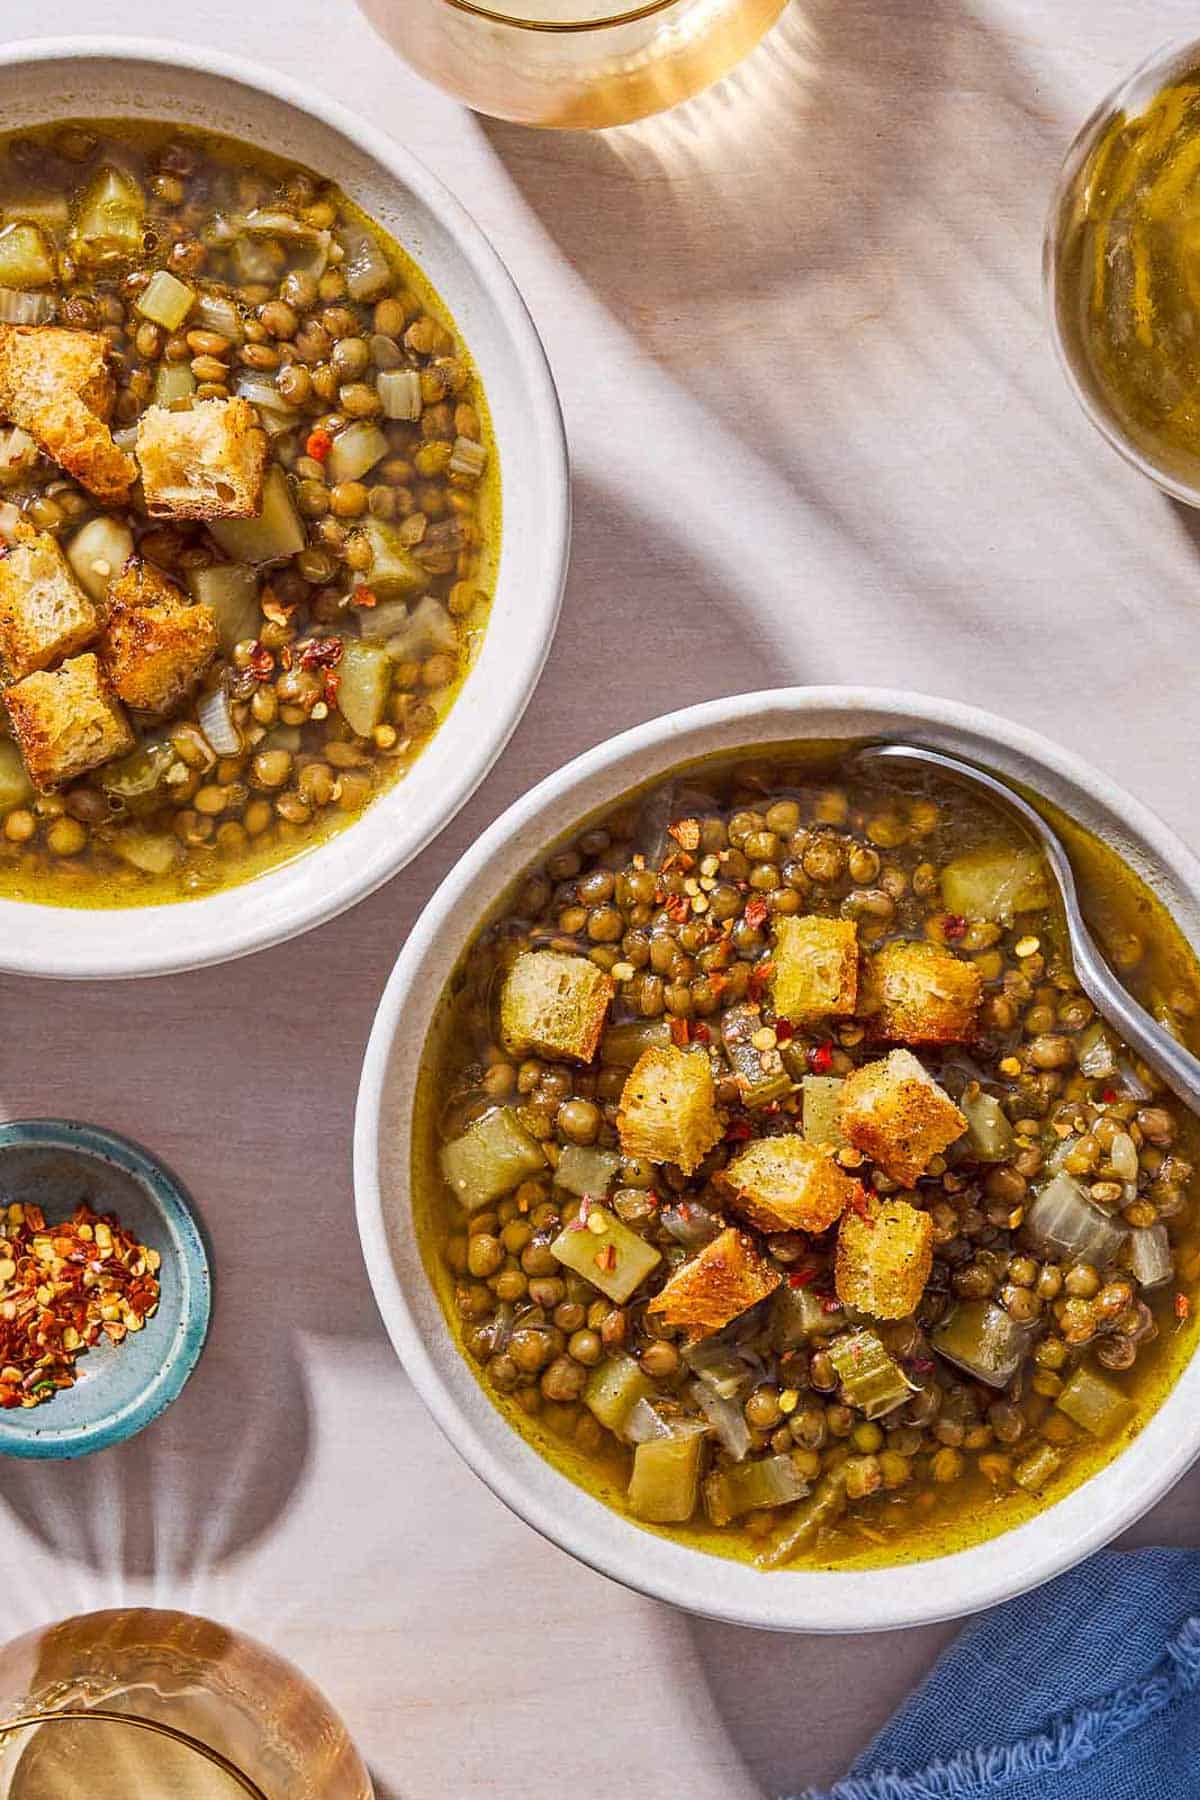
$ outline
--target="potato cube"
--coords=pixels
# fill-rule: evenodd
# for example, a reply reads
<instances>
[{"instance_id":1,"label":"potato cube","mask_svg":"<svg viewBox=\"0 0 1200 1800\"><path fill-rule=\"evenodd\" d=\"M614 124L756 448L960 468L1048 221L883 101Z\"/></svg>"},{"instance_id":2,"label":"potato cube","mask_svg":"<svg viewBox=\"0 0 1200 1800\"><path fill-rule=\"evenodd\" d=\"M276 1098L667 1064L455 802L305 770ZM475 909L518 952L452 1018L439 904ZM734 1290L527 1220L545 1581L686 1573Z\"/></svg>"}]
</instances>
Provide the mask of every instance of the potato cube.
<instances>
[{"instance_id":1,"label":"potato cube","mask_svg":"<svg viewBox=\"0 0 1200 1800\"><path fill-rule=\"evenodd\" d=\"M106 686L95 654L85 653L63 663L56 671L33 673L7 689L4 695L13 730L32 781L43 791L59 786L132 749L134 739L124 714Z\"/></svg>"},{"instance_id":2,"label":"potato cube","mask_svg":"<svg viewBox=\"0 0 1200 1800\"><path fill-rule=\"evenodd\" d=\"M18 680L82 649L97 634L98 622L94 606L77 582L55 538L44 533L14 544L0 560L0 654L11 680Z\"/></svg>"},{"instance_id":3,"label":"potato cube","mask_svg":"<svg viewBox=\"0 0 1200 1800\"><path fill-rule=\"evenodd\" d=\"M899 1199L878 1200L870 1197L862 1207L844 1212L839 1228L835 1275L836 1292L843 1305L882 1319L904 1318L911 1314L919 1303L932 1270L933 1222L929 1214Z\"/></svg>"},{"instance_id":4,"label":"potato cube","mask_svg":"<svg viewBox=\"0 0 1200 1800\"><path fill-rule=\"evenodd\" d=\"M692 1174L723 1134L723 1124L716 1108L714 1081L707 1055L701 1050L688 1051L673 1046L646 1050L632 1069L623 1088L617 1121L622 1148L626 1156L677 1165L685 1175Z\"/></svg>"},{"instance_id":5,"label":"potato cube","mask_svg":"<svg viewBox=\"0 0 1200 1800\"><path fill-rule=\"evenodd\" d=\"M692 1517L698 1500L699 1482L705 1443L705 1432L700 1424L690 1423L667 1436L640 1443L636 1448L628 1491L629 1509L637 1518L654 1523L684 1523Z\"/></svg>"},{"instance_id":6,"label":"potato cube","mask_svg":"<svg viewBox=\"0 0 1200 1800\"><path fill-rule=\"evenodd\" d=\"M959 916L1011 926L1016 914L1046 908L1052 901L1051 881L1042 855L1032 848L1015 848L1001 843L971 850L947 863L941 874L941 894L948 911Z\"/></svg>"},{"instance_id":7,"label":"potato cube","mask_svg":"<svg viewBox=\"0 0 1200 1800\"><path fill-rule=\"evenodd\" d=\"M153 405L139 419L136 450L147 508L153 517L213 520L253 518L262 503L268 444L254 408L242 397L196 401L188 411L176 411Z\"/></svg>"},{"instance_id":8,"label":"potato cube","mask_svg":"<svg viewBox=\"0 0 1200 1800\"><path fill-rule=\"evenodd\" d=\"M775 921L774 969L771 982L773 1005L778 1016L800 1024L825 1017L854 1014L858 984L858 958L857 925L854 921L814 916L784 917Z\"/></svg>"},{"instance_id":9,"label":"potato cube","mask_svg":"<svg viewBox=\"0 0 1200 1800\"><path fill-rule=\"evenodd\" d=\"M523 1127L512 1108L496 1108L469 1124L463 1133L443 1146L440 1158L442 1177L468 1213L474 1211L516 1188L525 1178L544 1172L547 1163L539 1143Z\"/></svg>"},{"instance_id":10,"label":"potato cube","mask_svg":"<svg viewBox=\"0 0 1200 1800\"><path fill-rule=\"evenodd\" d=\"M966 1042L973 1036L983 985L979 970L972 963L939 946L923 941L897 941L884 945L866 964L858 1009L873 1036L886 1041L934 1044Z\"/></svg>"},{"instance_id":11,"label":"potato cube","mask_svg":"<svg viewBox=\"0 0 1200 1800\"><path fill-rule=\"evenodd\" d=\"M782 1272L761 1253L753 1236L730 1226L674 1272L657 1295L650 1300L647 1311L661 1314L666 1325L686 1327L693 1342L720 1330L733 1319L775 1291L782 1283Z\"/></svg>"},{"instance_id":12,"label":"potato cube","mask_svg":"<svg viewBox=\"0 0 1200 1800\"><path fill-rule=\"evenodd\" d=\"M578 1219L567 1225L550 1246L552 1255L561 1263L581 1276L618 1304L623 1304L661 1260L661 1253L605 1208L593 1204L581 1211Z\"/></svg>"},{"instance_id":13,"label":"potato cube","mask_svg":"<svg viewBox=\"0 0 1200 1800\"><path fill-rule=\"evenodd\" d=\"M736 1156L719 1177L720 1184L731 1189L730 1207L760 1229L768 1232L799 1231L818 1233L826 1230L861 1191L858 1183L845 1174L829 1153L796 1134L759 1139Z\"/></svg>"},{"instance_id":14,"label":"potato cube","mask_svg":"<svg viewBox=\"0 0 1200 1800\"><path fill-rule=\"evenodd\" d=\"M102 334L47 325L30 327L0 324L0 417L23 428L56 463L104 502L126 504L137 472L133 459L117 448L107 424L115 399L115 384L107 363L108 345Z\"/></svg>"},{"instance_id":15,"label":"potato cube","mask_svg":"<svg viewBox=\"0 0 1200 1800\"><path fill-rule=\"evenodd\" d=\"M549 1058L567 1058L590 1063L596 1052L615 987L610 976L585 956L551 950L523 951L507 973L500 1000L500 1029L505 1048L518 1057L533 1052Z\"/></svg>"},{"instance_id":16,"label":"potato cube","mask_svg":"<svg viewBox=\"0 0 1200 1800\"><path fill-rule=\"evenodd\" d=\"M927 1172L931 1159L960 1137L968 1126L965 1116L912 1052L899 1048L881 1060L864 1065L845 1078L840 1101L840 1122L848 1140L895 1180L910 1185Z\"/></svg>"},{"instance_id":17,"label":"potato cube","mask_svg":"<svg viewBox=\"0 0 1200 1800\"><path fill-rule=\"evenodd\" d=\"M110 586L108 611L99 653L114 692L130 707L159 717L180 706L216 655L220 642L213 608L189 601L181 590L148 563L130 563Z\"/></svg>"}]
</instances>

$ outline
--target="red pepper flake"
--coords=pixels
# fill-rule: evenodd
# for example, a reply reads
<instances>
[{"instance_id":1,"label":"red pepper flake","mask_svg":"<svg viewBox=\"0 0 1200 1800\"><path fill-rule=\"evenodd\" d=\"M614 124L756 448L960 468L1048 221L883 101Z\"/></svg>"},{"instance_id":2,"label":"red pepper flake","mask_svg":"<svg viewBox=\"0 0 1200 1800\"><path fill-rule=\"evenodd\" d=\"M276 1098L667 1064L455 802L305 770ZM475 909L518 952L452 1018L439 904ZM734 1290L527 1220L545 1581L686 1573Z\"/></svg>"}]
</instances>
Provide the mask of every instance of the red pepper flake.
<instances>
[{"instance_id":1,"label":"red pepper flake","mask_svg":"<svg viewBox=\"0 0 1200 1800\"><path fill-rule=\"evenodd\" d=\"M834 1295L823 1299L821 1303L822 1311L827 1314L832 1314L841 1311L841 1303Z\"/></svg>"},{"instance_id":2,"label":"red pepper flake","mask_svg":"<svg viewBox=\"0 0 1200 1800\"><path fill-rule=\"evenodd\" d=\"M591 1211L592 1203L589 1196L585 1195L581 1198L579 1211L575 1219L570 1222L567 1227L568 1231L577 1232L586 1229L589 1216Z\"/></svg>"},{"instance_id":3,"label":"red pepper flake","mask_svg":"<svg viewBox=\"0 0 1200 1800\"><path fill-rule=\"evenodd\" d=\"M946 914L943 923L943 929L945 938L950 941L956 941L965 936L968 926L967 920L963 915Z\"/></svg>"},{"instance_id":4,"label":"red pepper flake","mask_svg":"<svg viewBox=\"0 0 1200 1800\"><path fill-rule=\"evenodd\" d=\"M341 678L340 674L333 669L327 668L323 672L323 680L322 695L327 705L331 708L336 705Z\"/></svg>"},{"instance_id":5,"label":"red pepper flake","mask_svg":"<svg viewBox=\"0 0 1200 1800\"><path fill-rule=\"evenodd\" d=\"M678 1047L686 1047L689 1041L689 1023L686 1019L675 1017L670 1021L670 1035L673 1043Z\"/></svg>"},{"instance_id":6,"label":"red pepper flake","mask_svg":"<svg viewBox=\"0 0 1200 1800\"><path fill-rule=\"evenodd\" d=\"M616 1268L617 1256L615 1245L611 1243L602 1248L595 1257L595 1263L598 1269L604 1272L611 1272Z\"/></svg>"},{"instance_id":7,"label":"red pepper flake","mask_svg":"<svg viewBox=\"0 0 1200 1800\"><path fill-rule=\"evenodd\" d=\"M832 1040L827 1040L817 1045L811 1046L807 1052L807 1062L812 1073L819 1075L827 1074L832 1067L834 1050Z\"/></svg>"},{"instance_id":8,"label":"red pepper flake","mask_svg":"<svg viewBox=\"0 0 1200 1800\"><path fill-rule=\"evenodd\" d=\"M699 820L694 818L686 818L668 825L668 834L686 851L692 852L699 848L701 839L701 828Z\"/></svg>"},{"instance_id":9,"label":"red pepper flake","mask_svg":"<svg viewBox=\"0 0 1200 1800\"><path fill-rule=\"evenodd\" d=\"M274 624L286 626L296 609L296 605L286 605L278 600L272 589L268 587L264 592L261 601L261 609L265 617Z\"/></svg>"},{"instance_id":10,"label":"red pepper flake","mask_svg":"<svg viewBox=\"0 0 1200 1800\"><path fill-rule=\"evenodd\" d=\"M748 996L753 1003L760 1001L774 971L774 964L771 959L765 958L754 965L751 971L748 983Z\"/></svg>"},{"instance_id":11,"label":"red pepper flake","mask_svg":"<svg viewBox=\"0 0 1200 1800\"><path fill-rule=\"evenodd\" d=\"M817 1270L813 1267L806 1267L793 1270L787 1275L788 1285L794 1289L803 1289L816 1280Z\"/></svg>"},{"instance_id":12,"label":"red pepper flake","mask_svg":"<svg viewBox=\"0 0 1200 1800\"><path fill-rule=\"evenodd\" d=\"M317 668L332 668L342 660L345 648L344 642L340 637L315 638L307 642L300 649L300 667L305 670L311 670Z\"/></svg>"},{"instance_id":13,"label":"red pepper flake","mask_svg":"<svg viewBox=\"0 0 1200 1800\"><path fill-rule=\"evenodd\" d=\"M306 454L314 460L322 463L328 458L333 446L333 439L330 433L317 427L308 435L305 445Z\"/></svg>"},{"instance_id":14,"label":"red pepper flake","mask_svg":"<svg viewBox=\"0 0 1200 1800\"><path fill-rule=\"evenodd\" d=\"M796 1030L791 1021L784 1019L777 1019L774 1026L776 1037L778 1043L786 1043L792 1039Z\"/></svg>"},{"instance_id":15,"label":"red pepper flake","mask_svg":"<svg viewBox=\"0 0 1200 1800\"><path fill-rule=\"evenodd\" d=\"M368 586L362 585L353 590L351 597L353 604L366 609L374 608L378 603L376 594Z\"/></svg>"},{"instance_id":16,"label":"red pepper flake","mask_svg":"<svg viewBox=\"0 0 1200 1800\"><path fill-rule=\"evenodd\" d=\"M693 1041L703 1044L709 1044L711 1037L710 1027L702 1021L698 1021L693 1024L691 1031Z\"/></svg>"},{"instance_id":17,"label":"red pepper flake","mask_svg":"<svg viewBox=\"0 0 1200 1800\"><path fill-rule=\"evenodd\" d=\"M1101 1098L1106 1103L1115 1103L1119 1097L1117 1090L1111 1087L1107 1087L1102 1091Z\"/></svg>"},{"instance_id":18,"label":"red pepper flake","mask_svg":"<svg viewBox=\"0 0 1200 1800\"><path fill-rule=\"evenodd\" d=\"M875 1221L870 1214L870 1202L865 1190L860 1185L854 1194L847 1202L848 1208L854 1212L866 1223L874 1227Z\"/></svg>"},{"instance_id":19,"label":"red pepper flake","mask_svg":"<svg viewBox=\"0 0 1200 1800\"><path fill-rule=\"evenodd\" d=\"M672 895L667 902L666 909L667 917L674 923L681 924L686 922L691 916L691 902L687 895Z\"/></svg>"},{"instance_id":20,"label":"red pepper flake","mask_svg":"<svg viewBox=\"0 0 1200 1800\"><path fill-rule=\"evenodd\" d=\"M758 929L766 922L768 915L768 906L766 900L757 894L749 900L744 909L744 918L747 925L754 929Z\"/></svg>"},{"instance_id":21,"label":"red pepper flake","mask_svg":"<svg viewBox=\"0 0 1200 1800\"><path fill-rule=\"evenodd\" d=\"M916 1357L907 1360L907 1367L917 1373L924 1374L933 1372L935 1364L932 1358Z\"/></svg>"},{"instance_id":22,"label":"red pepper flake","mask_svg":"<svg viewBox=\"0 0 1200 1800\"><path fill-rule=\"evenodd\" d=\"M1174 1299L1174 1309L1176 1318L1182 1323L1189 1318L1191 1311L1191 1303L1187 1295L1181 1292L1177 1292Z\"/></svg>"},{"instance_id":23,"label":"red pepper flake","mask_svg":"<svg viewBox=\"0 0 1200 1800\"><path fill-rule=\"evenodd\" d=\"M293 666L293 653L290 646L286 645L280 649L279 656L280 667L285 671L290 671Z\"/></svg>"},{"instance_id":24,"label":"red pepper flake","mask_svg":"<svg viewBox=\"0 0 1200 1800\"><path fill-rule=\"evenodd\" d=\"M753 1128L749 1120L743 1117L732 1119L727 1128L724 1135L726 1142L744 1142L753 1136Z\"/></svg>"},{"instance_id":25,"label":"red pepper flake","mask_svg":"<svg viewBox=\"0 0 1200 1800\"><path fill-rule=\"evenodd\" d=\"M256 681L262 682L271 678L275 669L275 659L271 650L256 640L250 649L249 668Z\"/></svg>"}]
</instances>

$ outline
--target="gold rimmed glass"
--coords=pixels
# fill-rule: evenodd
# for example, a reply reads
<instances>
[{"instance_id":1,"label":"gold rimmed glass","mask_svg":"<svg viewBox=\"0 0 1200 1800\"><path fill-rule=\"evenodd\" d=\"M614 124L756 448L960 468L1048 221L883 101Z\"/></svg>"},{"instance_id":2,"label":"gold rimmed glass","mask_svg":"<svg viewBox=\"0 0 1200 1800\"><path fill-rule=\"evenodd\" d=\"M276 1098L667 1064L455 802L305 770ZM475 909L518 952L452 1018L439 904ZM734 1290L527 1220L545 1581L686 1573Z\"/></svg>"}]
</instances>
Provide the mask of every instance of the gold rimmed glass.
<instances>
[{"instance_id":1,"label":"gold rimmed glass","mask_svg":"<svg viewBox=\"0 0 1200 1800\"><path fill-rule=\"evenodd\" d=\"M656 113L691 97L721 77L748 53L780 15L789 0L557 0L509 0L501 7L484 0L361 0L379 30L420 73L479 112L526 124L562 128L605 128Z\"/></svg>"}]
</instances>

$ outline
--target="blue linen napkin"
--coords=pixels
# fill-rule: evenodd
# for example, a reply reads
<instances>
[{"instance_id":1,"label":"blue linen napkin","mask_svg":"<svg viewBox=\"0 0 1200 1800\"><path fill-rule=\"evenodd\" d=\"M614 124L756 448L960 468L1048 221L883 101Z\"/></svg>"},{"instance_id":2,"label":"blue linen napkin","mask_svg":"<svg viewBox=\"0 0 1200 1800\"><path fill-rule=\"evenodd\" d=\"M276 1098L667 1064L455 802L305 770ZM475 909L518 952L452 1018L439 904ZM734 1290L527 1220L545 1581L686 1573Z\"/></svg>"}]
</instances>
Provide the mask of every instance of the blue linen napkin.
<instances>
[{"instance_id":1,"label":"blue linen napkin","mask_svg":"<svg viewBox=\"0 0 1200 1800\"><path fill-rule=\"evenodd\" d=\"M1104 1800L1195 1800L1200 1794L1200 1551L1149 1549L1133 1552L1105 1551L1043 1587L981 1616L965 1628L920 1686L833 1789L805 1800Z\"/></svg>"}]
</instances>

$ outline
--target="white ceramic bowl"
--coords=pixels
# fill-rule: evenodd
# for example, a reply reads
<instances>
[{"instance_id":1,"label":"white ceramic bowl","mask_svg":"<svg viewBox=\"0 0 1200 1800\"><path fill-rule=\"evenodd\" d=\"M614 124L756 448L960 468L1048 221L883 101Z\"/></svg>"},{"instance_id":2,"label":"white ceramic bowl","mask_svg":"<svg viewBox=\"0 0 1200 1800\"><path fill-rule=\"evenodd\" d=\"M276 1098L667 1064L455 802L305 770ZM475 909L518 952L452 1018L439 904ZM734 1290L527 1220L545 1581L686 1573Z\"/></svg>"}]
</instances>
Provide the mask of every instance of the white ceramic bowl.
<instances>
[{"instance_id":1,"label":"white ceramic bowl","mask_svg":"<svg viewBox=\"0 0 1200 1800\"><path fill-rule=\"evenodd\" d=\"M332 918L388 880L438 833L478 786L513 731L536 685L555 630L566 571L570 521L567 451L555 388L537 333L505 267L457 201L401 145L310 88L220 52L150 41L101 38L25 42L0 47L0 96L5 130L71 117L168 119L225 133L295 159L332 178L411 252L450 309L479 370L495 426L503 487L502 557L490 623L481 653L448 718L407 776L332 841L249 883L174 906L90 911L0 901L0 970L57 977L118 977L169 972L227 960L273 944Z\"/></svg>"},{"instance_id":2,"label":"white ceramic bowl","mask_svg":"<svg viewBox=\"0 0 1200 1800\"><path fill-rule=\"evenodd\" d=\"M853 1631L913 1625L986 1607L1046 1579L1103 1545L1161 1497L1200 1451L1200 1357L1191 1362L1164 1406L1115 1462L1058 1503L998 1539L928 1562L869 1571L761 1571L644 1532L570 1482L518 1435L494 1407L449 1332L420 1257L410 1224L409 1161L413 1094L425 1036L443 985L474 929L520 870L585 816L636 786L702 754L804 739L904 737L961 754L1026 783L1115 847L1165 902L1194 947L1200 950L1200 863L1152 813L1103 775L1027 729L958 703L880 689L785 689L710 702L642 725L581 756L518 801L485 833L439 888L408 937L382 999L365 1059L355 1123L355 1180L360 1230L376 1297L399 1356L438 1423L474 1470L524 1520L587 1564L638 1590L693 1611L751 1626L810 1631Z\"/></svg>"}]
</instances>

